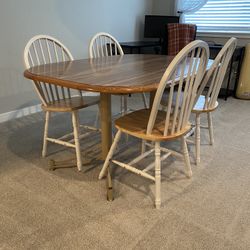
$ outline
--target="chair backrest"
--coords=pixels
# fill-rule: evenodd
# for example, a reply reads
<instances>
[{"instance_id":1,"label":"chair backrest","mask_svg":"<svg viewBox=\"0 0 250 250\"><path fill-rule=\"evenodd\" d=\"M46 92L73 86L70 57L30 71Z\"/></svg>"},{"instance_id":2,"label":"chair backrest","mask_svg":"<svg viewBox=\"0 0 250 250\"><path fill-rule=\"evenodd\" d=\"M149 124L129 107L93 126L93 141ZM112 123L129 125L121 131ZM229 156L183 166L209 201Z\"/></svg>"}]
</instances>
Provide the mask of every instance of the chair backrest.
<instances>
[{"instance_id":1,"label":"chair backrest","mask_svg":"<svg viewBox=\"0 0 250 250\"><path fill-rule=\"evenodd\" d=\"M181 50L183 48L192 41L194 41L196 37L196 29L197 29L196 25L192 24L174 23L169 23L167 26L167 36L168 40L167 43L167 47L168 55L177 55Z\"/></svg>"},{"instance_id":2,"label":"chair backrest","mask_svg":"<svg viewBox=\"0 0 250 250\"><path fill-rule=\"evenodd\" d=\"M192 42L182 49L169 65L164 74L157 89L150 115L149 121L147 127L147 134L151 134L156 124L157 115L160 109L160 104L163 97L164 90L167 88L169 92L167 99L166 114L163 136L170 136L174 134L179 133L187 127L192 109L194 105L199 85L205 74L209 55L209 50L208 45L203 41L197 40ZM174 96L175 91L176 95Z\"/></svg>"},{"instance_id":3,"label":"chair backrest","mask_svg":"<svg viewBox=\"0 0 250 250\"><path fill-rule=\"evenodd\" d=\"M232 37L227 42L223 47L216 57L213 63L210 68L206 74L204 79L201 85L201 89L199 90L199 94L201 94L205 86L209 84L209 87L205 97L204 109L212 109L216 106L216 102L219 94L220 89L224 79L228 66L233 54L237 44L237 39Z\"/></svg>"},{"instance_id":4,"label":"chair backrest","mask_svg":"<svg viewBox=\"0 0 250 250\"><path fill-rule=\"evenodd\" d=\"M119 55L123 55L124 53L119 43L114 37L107 33L101 32L94 35L94 36L91 40L89 46L89 57L91 58L95 58L108 56Z\"/></svg>"},{"instance_id":5,"label":"chair backrest","mask_svg":"<svg viewBox=\"0 0 250 250\"><path fill-rule=\"evenodd\" d=\"M37 35L30 39L26 46L24 50L24 59L25 67L28 68L35 66L51 63L69 61L73 60L73 57L70 52L61 42L54 38L50 36L44 35ZM47 106L49 102L50 103L62 99L71 98L71 92L69 88L60 87L55 85L50 84L37 81L34 80L35 88L43 104L43 105Z\"/></svg>"}]
</instances>

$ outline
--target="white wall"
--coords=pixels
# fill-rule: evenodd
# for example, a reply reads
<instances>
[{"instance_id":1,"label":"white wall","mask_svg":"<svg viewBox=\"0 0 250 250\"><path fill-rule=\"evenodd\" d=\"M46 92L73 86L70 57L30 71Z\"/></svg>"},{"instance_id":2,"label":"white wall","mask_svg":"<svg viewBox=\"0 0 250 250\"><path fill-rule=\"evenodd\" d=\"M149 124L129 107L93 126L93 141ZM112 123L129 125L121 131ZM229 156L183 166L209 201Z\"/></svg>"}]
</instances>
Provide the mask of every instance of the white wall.
<instances>
[{"instance_id":1,"label":"white wall","mask_svg":"<svg viewBox=\"0 0 250 250\"><path fill-rule=\"evenodd\" d=\"M153 3L153 14L158 15L173 15L174 7L174 0L154 0Z\"/></svg>"},{"instance_id":2,"label":"white wall","mask_svg":"<svg viewBox=\"0 0 250 250\"><path fill-rule=\"evenodd\" d=\"M152 14L153 4L154 0L128 0L124 1L110 0L23 0L1 0L0 17L0 29L1 33L0 42L0 114L13 110L20 109L38 103L32 84L23 77L23 50L28 40L33 36L37 34L49 34L61 40L71 51L75 58L84 58L88 57L88 44L91 37L97 32L102 31L106 31L114 35L120 41L130 41L139 40L143 35L144 14Z\"/></svg>"}]
</instances>

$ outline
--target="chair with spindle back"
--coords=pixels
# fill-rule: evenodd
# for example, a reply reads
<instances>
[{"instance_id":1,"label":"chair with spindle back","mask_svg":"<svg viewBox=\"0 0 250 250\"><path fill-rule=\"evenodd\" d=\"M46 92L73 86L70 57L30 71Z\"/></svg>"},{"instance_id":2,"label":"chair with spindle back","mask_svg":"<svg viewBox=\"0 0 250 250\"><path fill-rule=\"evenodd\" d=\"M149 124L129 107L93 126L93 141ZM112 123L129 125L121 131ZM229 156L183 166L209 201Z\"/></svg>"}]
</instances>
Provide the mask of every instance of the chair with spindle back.
<instances>
[{"instance_id":1,"label":"chair with spindle back","mask_svg":"<svg viewBox=\"0 0 250 250\"><path fill-rule=\"evenodd\" d=\"M42 103L42 109L45 111L46 115L43 144L42 156L45 157L47 153L47 145L48 141L76 149L77 167L80 172L82 167L82 163L80 145L80 139L86 136L87 134L80 134L79 127L79 117L78 110L80 109L99 104L99 97L83 97L82 92L80 91L74 91L71 89L39 81L33 81L35 89ZM73 57L69 50L59 41L51 36L43 35L37 35L30 39L24 50L24 61L26 68L34 66L38 66L43 64L59 62L65 62L65 69ZM51 112L68 112L72 113L73 133L65 135L57 139L48 137L48 129L50 116ZM64 141L73 134L74 139L68 141ZM85 126L92 131L96 131L97 129L89 126Z\"/></svg>"},{"instance_id":2,"label":"chair with spindle back","mask_svg":"<svg viewBox=\"0 0 250 250\"><path fill-rule=\"evenodd\" d=\"M200 163L200 127L205 128L209 130L210 144L213 145L214 141L212 118L211 112L217 109L218 105L218 101L217 101L220 89L224 79L228 66L233 54L237 44L237 38L230 38L227 42L216 57L211 67L207 73L201 86L201 90L199 91L199 95L196 103L192 111L196 116L195 123L195 137L196 159L196 164ZM208 126L204 127L200 125L200 117L202 113L207 113ZM205 95L200 95L202 91L207 84L208 88Z\"/></svg>"},{"instance_id":3,"label":"chair with spindle back","mask_svg":"<svg viewBox=\"0 0 250 250\"><path fill-rule=\"evenodd\" d=\"M93 36L93 37L90 42L89 47L89 57L92 58L96 58L109 56L124 55L124 53L119 43L113 36L109 34L104 32L100 32ZM121 112L122 114L126 114L128 110L127 103L127 95L121 95ZM146 107L147 109L147 104L146 97L144 93L141 93L145 109Z\"/></svg>"},{"instance_id":4,"label":"chair with spindle back","mask_svg":"<svg viewBox=\"0 0 250 250\"><path fill-rule=\"evenodd\" d=\"M105 174L110 162L114 163L117 165L144 177L154 181L156 189L155 196L155 204L156 208L160 208L161 202L161 197L160 193L161 185L161 160L165 159L171 155L183 157L186 169L187 176L191 178L192 172L190 165L189 156L186 142L186 138L192 126L189 122L189 118L196 99L198 88L206 70L207 63L209 55L209 50L208 46L205 42L197 40L186 46L173 60L166 70L159 84L153 103L152 109L144 109L132 112L115 120L115 125L118 130L99 176L100 180ZM113 159L113 155L122 132L140 139L153 142L147 145L152 148L132 160L128 163L124 163ZM181 138L182 146L182 154L173 150L160 146L160 142L173 140ZM155 162L150 164L142 170L131 166L155 151ZM162 111L160 104L165 88L168 88L170 94L169 97L166 111ZM149 171L155 167L155 175L150 174ZM173 93L177 88L177 96L173 99ZM162 150L165 154L160 156ZM184 89L183 95L181 94Z\"/></svg>"}]
</instances>

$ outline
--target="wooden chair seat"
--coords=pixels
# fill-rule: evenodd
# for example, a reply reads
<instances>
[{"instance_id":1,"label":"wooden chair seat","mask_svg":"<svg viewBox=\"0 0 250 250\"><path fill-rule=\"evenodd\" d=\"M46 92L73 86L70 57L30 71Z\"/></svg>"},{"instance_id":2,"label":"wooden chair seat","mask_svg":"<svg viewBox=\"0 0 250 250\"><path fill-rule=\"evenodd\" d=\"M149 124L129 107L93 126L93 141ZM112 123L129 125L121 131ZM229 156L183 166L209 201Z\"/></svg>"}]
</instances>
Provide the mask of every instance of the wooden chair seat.
<instances>
[{"instance_id":1,"label":"wooden chair seat","mask_svg":"<svg viewBox=\"0 0 250 250\"><path fill-rule=\"evenodd\" d=\"M43 105L42 104L42 108L44 111L63 112L70 112L76 110L77 110L91 106L99 103L99 97L91 96L85 97L77 96L75 97L57 100L53 102L48 103L47 106Z\"/></svg>"},{"instance_id":2,"label":"wooden chair seat","mask_svg":"<svg viewBox=\"0 0 250 250\"><path fill-rule=\"evenodd\" d=\"M200 95L192 111L194 113L210 112L215 110L218 106L219 102L218 104L218 101L216 101L214 107L212 108L205 108L205 104L206 98L204 95Z\"/></svg>"},{"instance_id":3,"label":"wooden chair seat","mask_svg":"<svg viewBox=\"0 0 250 250\"><path fill-rule=\"evenodd\" d=\"M135 111L126 115L115 120L115 127L123 132L141 139L153 141L162 141L174 139L181 136L186 133L191 129L191 125L189 124L183 129L180 132L165 136L164 135L163 136L164 132L166 117L166 112L164 111L158 111L157 117L155 123L152 133L153 134L146 134L147 127L151 110L149 109L144 109L136 111ZM171 118L170 119L169 130L171 130L172 129Z\"/></svg>"}]
</instances>

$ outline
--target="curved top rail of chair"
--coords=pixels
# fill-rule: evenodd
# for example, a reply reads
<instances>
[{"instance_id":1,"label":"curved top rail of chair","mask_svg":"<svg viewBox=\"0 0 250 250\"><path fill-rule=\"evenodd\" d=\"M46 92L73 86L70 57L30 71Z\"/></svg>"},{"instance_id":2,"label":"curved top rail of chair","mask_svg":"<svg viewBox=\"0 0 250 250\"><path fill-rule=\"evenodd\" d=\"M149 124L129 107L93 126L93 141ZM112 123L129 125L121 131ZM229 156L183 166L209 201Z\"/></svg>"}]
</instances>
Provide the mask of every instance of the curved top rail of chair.
<instances>
[{"instance_id":1,"label":"curved top rail of chair","mask_svg":"<svg viewBox=\"0 0 250 250\"><path fill-rule=\"evenodd\" d=\"M100 48L104 45L103 43L107 38L107 42L111 43L111 42L116 46L118 50L120 55L124 55L124 54L123 50L118 41L117 41L115 37L114 38L111 34L104 32L100 32L96 34L95 34L92 38L89 44L89 57L92 58L96 57L100 57L102 56L101 54L98 56L94 56L94 50L98 48L99 46L99 49L104 50L104 48ZM111 55L115 55L115 54L111 52ZM94 43L97 47L95 49ZM111 51L113 50L110 47ZM104 39L104 41L101 40Z\"/></svg>"},{"instance_id":2,"label":"curved top rail of chair","mask_svg":"<svg viewBox=\"0 0 250 250\"><path fill-rule=\"evenodd\" d=\"M47 35L39 34L41 35L37 35L31 38L26 45L24 51L24 63L26 68L29 68L31 66L29 60L29 56L28 56L30 48L35 41L42 40L47 40L51 42L54 42L62 48L66 53L70 60L72 60L74 59L71 53L68 48L57 39L51 36Z\"/></svg>"}]
</instances>

